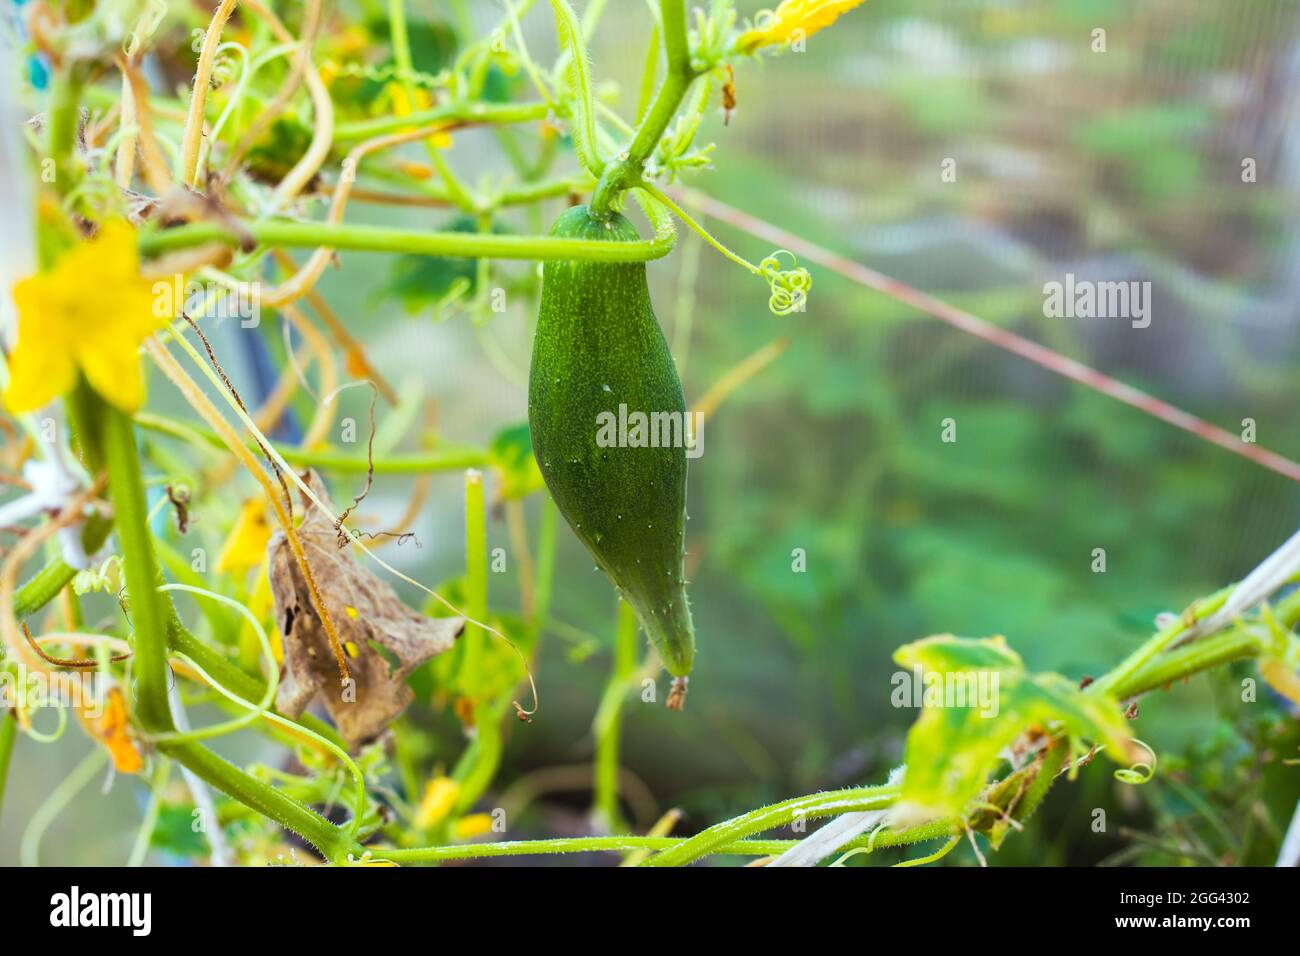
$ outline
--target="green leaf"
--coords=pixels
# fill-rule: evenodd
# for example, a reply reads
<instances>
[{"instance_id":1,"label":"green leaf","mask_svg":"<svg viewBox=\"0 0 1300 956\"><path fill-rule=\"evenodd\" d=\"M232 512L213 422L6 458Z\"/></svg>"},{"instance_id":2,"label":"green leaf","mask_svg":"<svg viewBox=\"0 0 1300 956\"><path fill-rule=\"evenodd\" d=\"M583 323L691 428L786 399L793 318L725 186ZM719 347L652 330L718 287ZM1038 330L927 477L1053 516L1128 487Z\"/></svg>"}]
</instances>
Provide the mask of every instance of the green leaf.
<instances>
[{"instance_id":1,"label":"green leaf","mask_svg":"<svg viewBox=\"0 0 1300 956\"><path fill-rule=\"evenodd\" d=\"M311 129L295 118L276 118L269 129L249 152L247 162L249 170L258 177L268 182L276 182L284 176L308 149L312 135Z\"/></svg>"},{"instance_id":2,"label":"green leaf","mask_svg":"<svg viewBox=\"0 0 1300 956\"><path fill-rule=\"evenodd\" d=\"M395 259L388 283L384 287L383 292L399 299L408 313L415 314L425 309L442 305L448 297L469 299L475 293L478 265L474 259L431 256L403 255ZM456 217L442 227L443 231L474 233L480 231L473 217L462 215ZM510 231L503 226L494 223L492 234L504 234ZM451 295L458 290L459 295Z\"/></svg>"},{"instance_id":3,"label":"green leaf","mask_svg":"<svg viewBox=\"0 0 1300 956\"><path fill-rule=\"evenodd\" d=\"M433 75L452 66L457 52L461 44L452 27L445 22L438 20L426 20L408 17L405 25L413 70ZM363 27L373 42L389 46L392 34L391 23L385 15L368 18ZM388 57L382 66L392 68L396 63L395 57Z\"/></svg>"},{"instance_id":4,"label":"green leaf","mask_svg":"<svg viewBox=\"0 0 1300 956\"><path fill-rule=\"evenodd\" d=\"M940 634L905 646L896 651L895 661L921 670L926 705L907 737L900 815L913 820L969 814L994 770L1003 761L1002 752L1031 728L1101 745L1114 760L1125 761L1134 754L1126 722L1118 702L1104 696L1083 694L1072 681L1056 673L1027 674L1017 654L999 637L975 640Z\"/></svg>"},{"instance_id":5,"label":"green leaf","mask_svg":"<svg viewBox=\"0 0 1300 956\"><path fill-rule=\"evenodd\" d=\"M501 479L500 496L507 500L523 498L544 487L544 481L533 452L530 429L527 422L502 429L495 437L489 450L490 463L499 472Z\"/></svg>"},{"instance_id":6,"label":"green leaf","mask_svg":"<svg viewBox=\"0 0 1300 956\"><path fill-rule=\"evenodd\" d=\"M197 817L195 807L189 804L167 803L162 805L150 841L152 847L162 852L185 858L200 858L209 850L206 838L196 825Z\"/></svg>"},{"instance_id":7,"label":"green leaf","mask_svg":"<svg viewBox=\"0 0 1300 956\"><path fill-rule=\"evenodd\" d=\"M1019 655L1006 645L1004 637L1000 635L984 639L961 638L950 634L930 636L903 646L895 652L894 660L901 665L909 667L920 667L923 672L958 673L976 671L1023 672L1023 663Z\"/></svg>"}]
</instances>

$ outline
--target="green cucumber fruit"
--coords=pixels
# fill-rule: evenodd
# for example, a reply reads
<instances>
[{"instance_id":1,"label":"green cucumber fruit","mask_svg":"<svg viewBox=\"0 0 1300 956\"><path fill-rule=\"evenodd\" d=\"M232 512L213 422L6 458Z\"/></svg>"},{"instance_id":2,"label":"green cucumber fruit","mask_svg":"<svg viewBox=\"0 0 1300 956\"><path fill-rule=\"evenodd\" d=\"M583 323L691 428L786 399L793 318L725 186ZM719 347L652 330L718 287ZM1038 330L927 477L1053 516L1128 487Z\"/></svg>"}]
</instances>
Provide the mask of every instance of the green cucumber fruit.
<instances>
[{"instance_id":1,"label":"green cucumber fruit","mask_svg":"<svg viewBox=\"0 0 1300 956\"><path fill-rule=\"evenodd\" d=\"M542 293L529 379L529 420L534 451L547 486L562 515L633 610L668 671L678 678L668 704L679 707L694 657L694 632L684 579L687 459L684 434L687 424L683 392L675 363L653 311L643 262L547 261L543 267ZM591 216L585 205L568 209L551 228L551 236L600 241L633 241L639 238L634 226L621 214L602 221ZM674 421L679 425L670 438L666 428L650 439L645 431L625 444L652 442L660 447L609 447L614 429L601 427L619 419L621 405L629 418L640 412L661 426Z\"/></svg>"}]
</instances>

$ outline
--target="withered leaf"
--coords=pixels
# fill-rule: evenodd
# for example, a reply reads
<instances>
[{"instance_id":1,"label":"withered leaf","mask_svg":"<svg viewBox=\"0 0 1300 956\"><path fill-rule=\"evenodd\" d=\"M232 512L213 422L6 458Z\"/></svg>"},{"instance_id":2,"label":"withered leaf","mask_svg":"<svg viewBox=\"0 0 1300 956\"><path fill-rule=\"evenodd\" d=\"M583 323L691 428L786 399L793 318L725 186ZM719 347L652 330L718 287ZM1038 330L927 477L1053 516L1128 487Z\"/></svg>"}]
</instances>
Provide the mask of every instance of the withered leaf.
<instances>
[{"instance_id":1,"label":"withered leaf","mask_svg":"<svg viewBox=\"0 0 1300 956\"><path fill-rule=\"evenodd\" d=\"M283 637L284 668L276 699L277 710L296 718L318 693L348 746L354 749L380 735L414 698L404 679L419 664L451 648L466 626L462 618L429 618L407 607L388 584L354 560L350 547L340 548L333 510L326 512L303 495L303 521L298 532L324 605L344 646L350 673L344 681L324 627L312 604L309 589L282 530L277 530L268 543L268 572L278 627ZM334 508L321 478L312 470L303 479L322 503Z\"/></svg>"}]
</instances>

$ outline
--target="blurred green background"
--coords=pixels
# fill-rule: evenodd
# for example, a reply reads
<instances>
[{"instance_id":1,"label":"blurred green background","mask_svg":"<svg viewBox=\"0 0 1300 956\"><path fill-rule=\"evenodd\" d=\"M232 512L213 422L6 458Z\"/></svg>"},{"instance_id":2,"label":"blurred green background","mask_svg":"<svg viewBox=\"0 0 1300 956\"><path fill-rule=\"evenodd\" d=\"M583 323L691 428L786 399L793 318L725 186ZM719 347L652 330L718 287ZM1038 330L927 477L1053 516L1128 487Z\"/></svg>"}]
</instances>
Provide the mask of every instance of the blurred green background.
<instances>
[{"instance_id":1,"label":"blurred green background","mask_svg":"<svg viewBox=\"0 0 1300 956\"><path fill-rule=\"evenodd\" d=\"M683 832L799 792L884 780L916 712L890 707L893 648L927 634L1004 635L1032 669L1098 675L1151 632L1153 618L1243 575L1297 527L1300 493L1291 481L816 267L807 312L782 319L768 313L766 287L685 233L674 254L649 266L656 308L680 363L689 405L746 355L783 335L789 350L734 394L705 427L705 453L690 466L688 543L699 657L685 714L633 701L625 718L624 765L637 779L628 815L642 827L670 805L684 809ZM737 66L735 115L712 114L700 139L716 141L715 166L689 185L1157 395L1236 434L1251 417L1261 445L1299 459L1300 274L1294 217L1300 182L1300 5L1282 0L1002 0L870 0L797 52ZM1031 824L989 860L994 864L1271 863L1300 791L1297 723L1274 698L1239 702L1244 667L1144 699L1136 733L1160 755L1156 781L1139 789L1116 783L1100 762L1055 792ZM495 275L513 284L509 310L484 323L435 310L439 275L389 257L349 253L321 288L388 377L435 398L443 438L478 445L525 418L534 269L502 264ZM523 779L542 791L510 826L513 838L584 832L591 797L580 768L592 759L591 720L608 673L614 616L613 591L562 525L553 614L537 670L543 712L532 726L510 725L506 760L485 807ZM136 818L140 794L120 780L107 800L85 793L44 848L49 862L121 860L132 836L104 820ZM1153 283L1152 323L1043 317L1043 284L1070 274ZM423 581L459 574L464 533L459 475L439 475L417 530L422 549L387 547L386 558ZM617 86L616 109L631 114L650 16L642 3L611 2L591 50L597 82ZM0 838L0 860L14 861L20 829L82 744L52 753L21 742ZM467 19L480 31L500 19L502 5L416 2L408 7L435 40L417 51L417 68L435 70ZM457 133L452 165L471 178L508 169L490 132ZM445 229L453 214L353 205L348 219ZM402 512L412 481L383 476L366 506L378 525ZM524 21L533 56L547 63L555 48L551 15L540 4ZM420 704L415 720L431 729L431 749L460 747L453 720ZM771 245L712 222L722 240L755 262ZM513 573L492 576L492 607L507 611L519 603ZM344 410L364 423L365 399L359 390L343 396ZM512 548L504 520L491 521L489 547ZM381 27L383 3L349 5ZM957 442L939 440L943 419L957 421ZM1255 160L1258 181L1242 182L1242 159ZM1107 809L1107 832L1093 832L1094 808ZM791 571L794 548L807 552L807 572ZM1094 548L1106 549L1106 573L1092 572ZM352 484L334 479L334 498L347 499ZM1093 52L1095 28L1105 29L1106 52ZM956 182L940 178L947 158L955 160ZM502 227L535 228L525 214ZM968 847L947 862L973 863Z\"/></svg>"}]
</instances>

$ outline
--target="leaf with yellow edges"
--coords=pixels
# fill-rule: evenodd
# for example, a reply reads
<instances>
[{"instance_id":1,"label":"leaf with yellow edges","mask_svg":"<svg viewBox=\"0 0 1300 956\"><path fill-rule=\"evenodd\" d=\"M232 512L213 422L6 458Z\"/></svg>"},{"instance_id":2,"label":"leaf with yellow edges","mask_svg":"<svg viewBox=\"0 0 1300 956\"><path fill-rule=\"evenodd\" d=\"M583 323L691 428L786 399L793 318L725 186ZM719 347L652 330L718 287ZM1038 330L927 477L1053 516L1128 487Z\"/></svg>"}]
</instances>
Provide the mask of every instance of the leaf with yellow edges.
<instances>
[{"instance_id":1,"label":"leaf with yellow edges","mask_svg":"<svg viewBox=\"0 0 1300 956\"><path fill-rule=\"evenodd\" d=\"M1084 694L1068 679L1056 673L1027 673L1020 658L1001 637L970 639L944 634L908 644L896 651L895 662L918 670L922 676L924 709L907 736L902 794L897 812L902 819L917 820L968 814L1003 757L1003 751L1032 729L1053 733L1063 732L1072 739L1099 744L1116 762L1131 763L1142 754L1129 736L1127 724L1118 702L1104 696Z\"/></svg>"}]
</instances>

